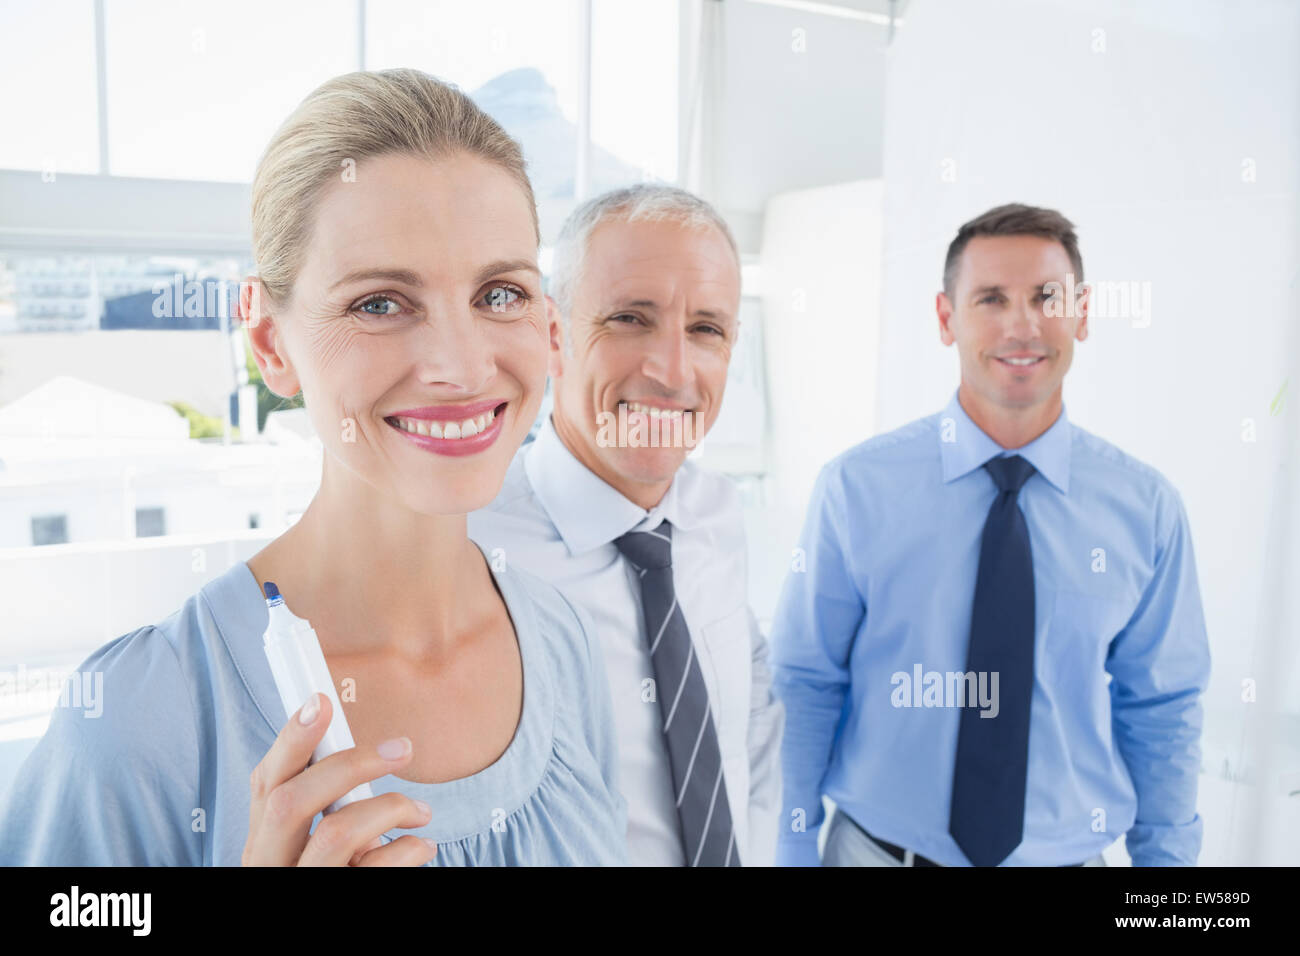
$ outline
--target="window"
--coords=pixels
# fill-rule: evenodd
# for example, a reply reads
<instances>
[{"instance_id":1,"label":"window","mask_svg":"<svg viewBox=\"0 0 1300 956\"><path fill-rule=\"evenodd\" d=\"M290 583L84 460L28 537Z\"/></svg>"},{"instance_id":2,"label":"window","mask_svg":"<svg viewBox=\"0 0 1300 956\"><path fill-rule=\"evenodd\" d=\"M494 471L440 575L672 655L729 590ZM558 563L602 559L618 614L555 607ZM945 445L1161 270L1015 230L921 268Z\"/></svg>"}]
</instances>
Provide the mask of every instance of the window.
<instances>
[{"instance_id":1,"label":"window","mask_svg":"<svg viewBox=\"0 0 1300 956\"><path fill-rule=\"evenodd\" d=\"M41 3L0 3L0 88L5 91L0 103L0 167L48 172L93 173L98 169L98 133L94 12L91 0L47 0ZM48 117L59 117L59 122L50 122Z\"/></svg>"},{"instance_id":2,"label":"window","mask_svg":"<svg viewBox=\"0 0 1300 956\"><path fill-rule=\"evenodd\" d=\"M225 0L220 4L196 0L134 0L130 3L112 2L104 4L109 169L113 175L240 182L250 182L260 153L277 127L302 98L327 78L356 69L356 6L352 0L314 0L310 7L248 0Z\"/></svg>"},{"instance_id":3,"label":"window","mask_svg":"<svg viewBox=\"0 0 1300 956\"><path fill-rule=\"evenodd\" d=\"M233 327L239 279L252 271L252 261L238 256L189 256L30 254L0 255L0 332L32 332L139 329L169 330L220 329L223 313Z\"/></svg>"},{"instance_id":4,"label":"window","mask_svg":"<svg viewBox=\"0 0 1300 956\"><path fill-rule=\"evenodd\" d=\"M89 242L113 252L112 233L157 233L182 246L213 249L213 238L247 247L246 222L224 210L242 208L248 197L196 184L248 184L274 130L311 90L330 77L360 69L416 67L463 88L522 145L538 203L544 243L550 243L577 199L640 180L675 181L678 174L679 58L679 1L665 0L633 5L623 0L341 0L317 0L308 16L293 6L241 0L218 4L205 0L52 0L43 5L6 5L0 12L0 82L25 94L0 100L0 129L42 129L42 137L12 135L0 143L0 169L101 174L82 184L69 221L66 202L38 201L23 216L40 227L38 239L51 249L52 222L81 249ZM175 182L160 202L160 184L148 184L143 222L131 176Z\"/></svg>"},{"instance_id":5,"label":"window","mask_svg":"<svg viewBox=\"0 0 1300 956\"><path fill-rule=\"evenodd\" d=\"M366 69L405 67L419 68L459 87L521 143L547 241L575 202L580 90L580 10L577 0L553 0L547 3L513 0L484 0L471 4L450 0L371 0L367 5Z\"/></svg>"},{"instance_id":6,"label":"window","mask_svg":"<svg viewBox=\"0 0 1300 956\"><path fill-rule=\"evenodd\" d=\"M678 171L678 74L679 30L678 3L630 4L623 0L595 0L592 10L591 91L591 136L592 144L590 196L640 180L676 181Z\"/></svg>"},{"instance_id":7,"label":"window","mask_svg":"<svg viewBox=\"0 0 1300 956\"><path fill-rule=\"evenodd\" d=\"M138 508L135 513L136 537L153 537L165 535L165 520L163 508Z\"/></svg>"},{"instance_id":8,"label":"window","mask_svg":"<svg viewBox=\"0 0 1300 956\"><path fill-rule=\"evenodd\" d=\"M544 242L552 241L563 219L580 198L647 179L675 180L677 174L678 122L678 2L667 0L649 5L632 5L623 0L595 0L591 7L590 50L581 47L584 5L574 0L482 0L471 5L455 0L371 0L366 6L367 19L365 65L368 70L411 65L458 85L522 144L539 210ZM589 121L585 169L578 166L584 113ZM582 60L590 56L590 88L583 86Z\"/></svg>"},{"instance_id":9,"label":"window","mask_svg":"<svg viewBox=\"0 0 1300 956\"><path fill-rule=\"evenodd\" d=\"M68 539L66 515L58 515L33 517L31 521L32 539L33 546L67 543Z\"/></svg>"},{"instance_id":10,"label":"window","mask_svg":"<svg viewBox=\"0 0 1300 956\"><path fill-rule=\"evenodd\" d=\"M19 427L58 450L58 467L86 484L64 500L41 498L47 447L8 463L10 480L24 483L32 503L0 546L25 546L23 528L33 513L64 506L85 543L175 534L278 532L299 517L314 487L300 476L320 466L285 427L263 442L237 415L251 383L260 414L292 404L269 393L244 350L244 334L229 320L239 280L252 273L247 192L258 158L275 130L307 93L329 77L359 69L416 67L461 87L521 143L538 203L544 277L550 274L549 244L578 200L627 183L678 176L679 0L630 4L620 0L321 0L310 9L253 0L51 0L42 4L0 6L0 81L24 94L0 100L0 123L20 133L0 141L0 193L23 198L0 209L0 346L8 359L0 387L0 410L26 398ZM174 497L130 471L137 455L177 458L168 483L189 489L230 480L245 460L283 478L251 482L228 507L195 507L196 495ZM52 515L32 523L34 543L68 541L69 521ZM60 413L66 393L95 408L95 417ZM98 500L83 512L79 496L93 488ZM162 507L137 510L135 494ZM45 169L57 175L57 185L42 183Z\"/></svg>"}]
</instances>

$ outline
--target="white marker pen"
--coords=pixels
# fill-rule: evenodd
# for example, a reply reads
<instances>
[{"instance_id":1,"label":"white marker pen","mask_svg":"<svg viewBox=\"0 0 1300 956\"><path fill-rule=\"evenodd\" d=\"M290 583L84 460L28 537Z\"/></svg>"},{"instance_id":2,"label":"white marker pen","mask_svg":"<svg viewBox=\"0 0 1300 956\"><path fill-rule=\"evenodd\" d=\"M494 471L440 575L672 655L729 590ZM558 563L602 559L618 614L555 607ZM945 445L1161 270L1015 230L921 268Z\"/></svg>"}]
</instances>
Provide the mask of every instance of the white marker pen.
<instances>
[{"instance_id":1,"label":"white marker pen","mask_svg":"<svg viewBox=\"0 0 1300 956\"><path fill-rule=\"evenodd\" d=\"M312 764L331 754L354 747L355 743L339 700L316 634L307 621L297 617L288 609L275 584L268 581L264 587L270 623L264 635L264 649L286 713L291 716L317 691L328 696L332 705L332 716L328 730L313 752ZM332 813L349 804L373 796L369 783L363 782L331 804L324 812Z\"/></svg>"}]
</instances>

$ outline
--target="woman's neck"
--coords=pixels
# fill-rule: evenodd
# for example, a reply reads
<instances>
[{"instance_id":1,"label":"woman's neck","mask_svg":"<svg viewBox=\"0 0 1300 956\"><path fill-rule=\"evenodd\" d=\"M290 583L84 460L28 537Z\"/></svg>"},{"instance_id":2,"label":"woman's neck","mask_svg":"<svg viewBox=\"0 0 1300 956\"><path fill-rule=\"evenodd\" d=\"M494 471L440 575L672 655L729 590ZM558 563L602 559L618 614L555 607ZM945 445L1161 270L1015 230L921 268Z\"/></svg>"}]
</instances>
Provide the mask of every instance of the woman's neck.
<instances>
[{"instance_id":1,"label":"woman's neck","mask_svg":"<svg viewBox=\"0 0 1300 956\"><path fill-rule=\"evenodd\" d=\"M380 652L415 662L444 654L485 613L479 598L493 587L480 551L467 537L465 515L419 515L350 474L331 476L328 466L320 490L298 522L248 562L260 584L274 579L293 613L312 622L327 654Z\"/></svg>"}]
</instances>

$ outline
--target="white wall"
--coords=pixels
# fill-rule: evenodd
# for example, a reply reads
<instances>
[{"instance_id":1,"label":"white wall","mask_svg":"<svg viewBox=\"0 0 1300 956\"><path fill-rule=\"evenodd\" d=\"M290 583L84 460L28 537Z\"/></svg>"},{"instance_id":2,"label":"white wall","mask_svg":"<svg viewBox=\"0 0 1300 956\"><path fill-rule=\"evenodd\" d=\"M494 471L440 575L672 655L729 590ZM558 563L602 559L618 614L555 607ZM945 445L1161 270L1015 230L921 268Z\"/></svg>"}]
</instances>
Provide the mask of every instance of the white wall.
<instances>
[{"instance_id":1,"label":"white wall","mask_svg":"<svg viewBox=\"0 0 1300 956\"><path fill-rule=\"evenodd\" d=\"M887 28L870 22L737 0L726 0L724 10L722 80L715 113L713 189L707 196L724 213L744 252L759 252L764 205L773 195L783 192L880 176L881 138Z\"/></svg>"},{"instance_id":2,"label":"white wall","mask_svg":"<svg viewBox=\"0 0 1300 956\"><path fill-rule=\"evenodd\" d=\"M757 596L755 611L762 620L770 617L799 532L816 475L826 461L875 432L882 251L882 183L877 179L780 194L767 203L761 258L763 315L769 404L767 503L750 521L752 590Z\"/></svg>"},{"instance_id":3,"label":"white wall","mask_svg":"<svg viewBox=\"0 0 1300 956\"><path fill-rule=\"evenodd\" d=\"M947 244L961 223L991 206L1014 200L1058 208L1076 223L1087 278L1150 282L1150 325L1119 319L1094 321L1091 337L1078 347L1064 394L1070 418L1158 468L1178 486L1189 513L1214 661L1205 735L1206 765L1258 782L1273 796L1300 764L1295 742L1300 739L1299 614L1290 593L1300 570L1294 550L1300 534L1295 444L1300 428L1300 339L1295 334L1297 282L1297 172L1300 168L1300 5L1280 0L1235 4L1213 0L914 0L891 49L885 115L885 283L879 406L882 431L940 408L958 382L956 355L938 343L933 308ZM1291 864L1300 858L1300 836L1293 822L1285 848L1267 823L1254 832L1249 802L1234 802L1224 852L1285 853ZM1257 703L1242 703L1242 681L1257 681ZM1244 419L1254 420L1256 441L1242 441ZM1252 850L1248 843L1268 829L1270 838ZM1289 381L1280 410L1269 408Z\"/></svg>"}]
</instances>

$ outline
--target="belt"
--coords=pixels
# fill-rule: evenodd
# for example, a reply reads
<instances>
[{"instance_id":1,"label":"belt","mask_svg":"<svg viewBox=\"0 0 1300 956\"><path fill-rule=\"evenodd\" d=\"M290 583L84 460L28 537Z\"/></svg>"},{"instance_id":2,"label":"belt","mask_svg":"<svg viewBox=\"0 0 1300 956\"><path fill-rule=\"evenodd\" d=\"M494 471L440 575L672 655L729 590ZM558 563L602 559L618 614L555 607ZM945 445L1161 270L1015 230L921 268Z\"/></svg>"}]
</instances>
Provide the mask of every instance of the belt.
<instances>
[{"instance_id":1,"label":"belt","mask_svg":"<svg viewBox=\"0 0 1300 956\"><path fill-rule=\"evenodd\" d=\"M910 865L918 867L938 867L943 865L924 857L920 854L912 853L912 862L908 864L907 857L909 852L903 848L873 835L867 831L847 814L837 809L838 813L842 814L846 822L850 823L861 833L891 856L905 865Z\"/></svg>"},{"instance_id":2,"label":"belt","mask_svg":"<svg viewBox=\"0 0 1300 956\"><path fill-rule=\"evenodd\" d=\"M918 853L914 853L871 834L848 815L837 809L837 812L843 815L845 820L851 824L865 836L902 864L917 867L939 867L944 866ZM1073 864L1067 864L1064 866L1083 866L1083 862ZM910 864L906 861L910 852L912 859Z\"/></svg>"}]
</instances>

